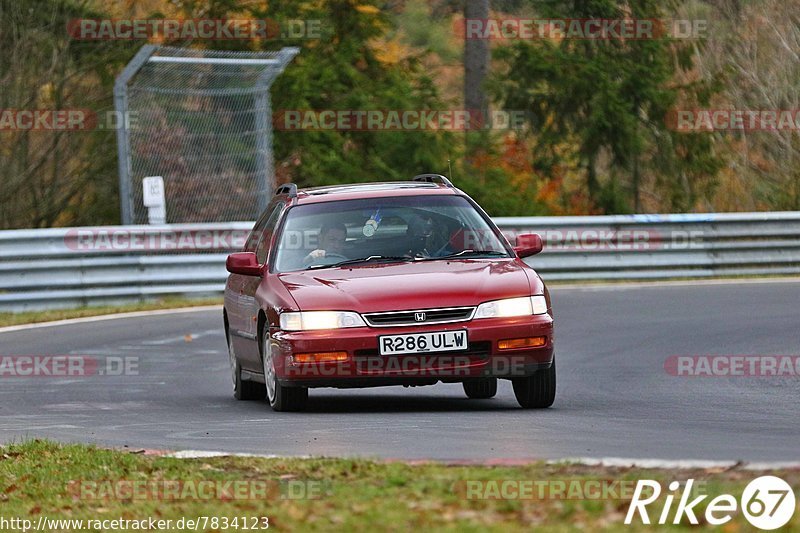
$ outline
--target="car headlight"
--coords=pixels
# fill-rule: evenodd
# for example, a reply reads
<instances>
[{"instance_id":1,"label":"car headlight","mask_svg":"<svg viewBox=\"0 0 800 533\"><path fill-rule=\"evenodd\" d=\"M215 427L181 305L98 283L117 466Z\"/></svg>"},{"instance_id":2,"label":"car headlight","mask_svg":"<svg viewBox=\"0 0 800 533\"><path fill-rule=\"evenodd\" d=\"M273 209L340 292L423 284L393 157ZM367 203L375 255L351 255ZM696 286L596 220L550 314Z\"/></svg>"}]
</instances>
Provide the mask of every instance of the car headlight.
<instances>
[{"instance_id":1,"label":"car headlight","mask_svg":"<svg viewBox=\"0 0 800 533\"><path fill-rule=\"evenodd\" d=\"M486 302L478 306L474 318L483 318L510 317L543 314L547 312L547 305L544 295L537 295L535 296L513 298Z\"/></svg>"},{"instance_id":2,"label":"car headlight","mask_svg":"<svg viewBox=\"0 0 800 533\"><path fill-rule=\"evenodd\" d=\"M307 311L305 312L289 312L280 314L280 326L282 330L288 331L319 330L366 326L365 322L358 313L339 311Z\"/></svg>"}]
</instances>

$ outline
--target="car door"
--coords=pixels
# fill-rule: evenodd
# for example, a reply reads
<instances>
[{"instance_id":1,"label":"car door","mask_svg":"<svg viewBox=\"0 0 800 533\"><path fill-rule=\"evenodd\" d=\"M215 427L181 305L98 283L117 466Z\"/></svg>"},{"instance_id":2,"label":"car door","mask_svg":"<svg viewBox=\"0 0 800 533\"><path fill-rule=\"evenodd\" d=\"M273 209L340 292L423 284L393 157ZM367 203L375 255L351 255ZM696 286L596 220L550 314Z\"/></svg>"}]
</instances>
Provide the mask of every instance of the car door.
<instances>
[{"instance_id":1,"label":"car door","mask_svg":"<svg viewBox=\"0 0 800 533\"><path fill-rule=\"evenodd\" d=\"M245 286L260 278L235 274L231 274L228 279L226 288L224 305L227 313L230 339L243 365L246 360L252 361L252 344L254 340L250 325L250 316L252 305L251 301L252 295L245 294ZM274 209L274 205L270 205L264 212L255 225L247 239L243 251L255 253L257 246ZM249 368L251 364L244 367Z\"/></svg>"},{"instance_id":2,"label":"car door","mask_svg":"<svg viewBox=\"0 0 800 533\"><path fill-rule=\"evenodd\" d=\"M258 372L263 371L257 342L258 334L258 315L260 307L255 297L256 292L263 281L262 277L248 276L242 276L242 281L239 300L239 309L242 314L240 336L245 341L241 355L242 366L246 369ZM254 248L259 264L263 266L268 263L272 240L278 222L284 206L284 202L279 200L268 206L263 224L258 228L257 241Z\"/></svg>"}]
</instances>

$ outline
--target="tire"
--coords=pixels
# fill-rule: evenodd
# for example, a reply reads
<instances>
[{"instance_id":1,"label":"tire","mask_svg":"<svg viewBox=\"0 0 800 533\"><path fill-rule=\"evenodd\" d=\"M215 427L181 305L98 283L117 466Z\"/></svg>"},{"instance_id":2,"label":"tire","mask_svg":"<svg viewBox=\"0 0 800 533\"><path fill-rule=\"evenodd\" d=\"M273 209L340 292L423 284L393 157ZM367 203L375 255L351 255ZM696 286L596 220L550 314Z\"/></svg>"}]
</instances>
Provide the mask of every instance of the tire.
<instances>
[{"instance_id":1,"label":"tire","mask_svg":"<svg viewBox=\"0 0 800 533\"><path fill-rule=\"evenodd\" d=\"M262 347L262 362L264 370L266 396L272 409L279 412L284 411L301 411L305 409L308 401L308 388L304 387L287 387L283 386L277 381L272 354L269 332L269 325L264 327Z\"/></svg>"},{"instance_id":2,"label":"tire","mask_svg":"<svg viewBox=\"0 0 800 533\"><path fill-rule=\"evenodd\" d=\"M469 399L488 399L496 396L498 383L496 378L482 378L477 380L466 381L462 383L464 391Z\"/></svg>"},{"instance_id":3,"label":"tire","mask_svg":"<svg viewBox=\"0 0 800 533\"><path fill-rule=\"evenodd\" d=\"M512 379L512 385L517 400L521 407L526 409L535 408L549 408L554 402L556 391L556 363L554 358L550 368L539 370L531 376Z\"/></svg>"},{"instance_id":4,"label":"tire","mask_svg":"<svg viewBox=\"0 0 800 533\"><path fill-rule=\"evenodd\" d=\"M231 370L234 389L234 398L241 401L249 401L264 400L266 393L266 389L264 385L260 383L242 379L241 375L242 369L234 350L232 340L228 338L229 359Z\"/></svg>"}]
</instances>

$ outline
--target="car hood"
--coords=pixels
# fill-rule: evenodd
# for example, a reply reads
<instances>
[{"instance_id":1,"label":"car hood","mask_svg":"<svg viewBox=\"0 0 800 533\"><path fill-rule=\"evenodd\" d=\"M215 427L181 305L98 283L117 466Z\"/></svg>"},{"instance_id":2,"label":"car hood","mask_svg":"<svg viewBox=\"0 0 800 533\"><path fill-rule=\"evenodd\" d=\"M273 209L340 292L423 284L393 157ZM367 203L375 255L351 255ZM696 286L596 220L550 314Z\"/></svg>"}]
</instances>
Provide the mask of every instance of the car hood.
<instances>
[{"instance_id":1,"label":"car hood","mask_svg":"<svg viewBox=\"0 0 800 533\"><path fill-rule=\"evenodd\" d=\"M541 293L541 289L531 292L532 285L526 273L526 267L521 261L514 259L500 260L483 260L431 261L408 263L373 264L279 274L279 278L291 294L301 310L346 310L364 313L397 310L424 309L447 307L472 306L490 300ZM531 277L539 284L535 274Z\"/></svg>"}]
</instances>

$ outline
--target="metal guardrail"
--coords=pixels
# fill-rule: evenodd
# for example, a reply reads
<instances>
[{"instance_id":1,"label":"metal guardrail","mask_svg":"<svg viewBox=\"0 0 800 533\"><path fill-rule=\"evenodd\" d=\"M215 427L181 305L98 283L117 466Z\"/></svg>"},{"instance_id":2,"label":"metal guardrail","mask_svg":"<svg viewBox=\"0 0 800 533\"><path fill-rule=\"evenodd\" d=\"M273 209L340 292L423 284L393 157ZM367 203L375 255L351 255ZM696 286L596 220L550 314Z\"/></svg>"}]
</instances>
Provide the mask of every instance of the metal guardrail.
<instances>
[{"instance_id":1,"label":"metal guardrail","mask_svg":"<svg viewBox=\"0 0 800 533\"><path fill-rule=\"evenodd\" d=\"M227 274L224 264L227 254L242 248L252 222L195 225L127 226L0 231L0 310L9 311L129 302L168 295L212 295L221 293ZM725 276L800 275L800 212L763 213L499 218L494 220L512 241L520 233L538 232L545 241L545 251L526 260L546 280L631 280Z\"/></svg>"}]
</instances>

